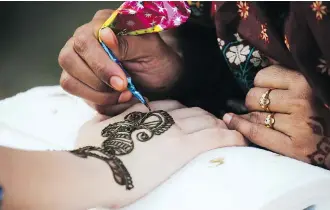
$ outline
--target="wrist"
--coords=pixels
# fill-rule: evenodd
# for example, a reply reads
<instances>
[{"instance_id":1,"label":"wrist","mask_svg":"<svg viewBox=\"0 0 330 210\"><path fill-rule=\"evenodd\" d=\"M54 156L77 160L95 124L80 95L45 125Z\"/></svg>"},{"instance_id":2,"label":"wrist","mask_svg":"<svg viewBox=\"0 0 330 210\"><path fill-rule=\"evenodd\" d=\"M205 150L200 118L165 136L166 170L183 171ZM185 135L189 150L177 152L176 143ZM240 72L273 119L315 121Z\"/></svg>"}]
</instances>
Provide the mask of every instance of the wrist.
<instances>
[{"instance_id":1,"label":"wrist","mask_svg":"<svg viewBox=\"0 0 330 210\"><path fill-rule=\"evenodd\" d=\"M126 204L119 201L125 201L126 192L121 190L117 184L113 179L110 169L105 163L94 158L79 158L67 152L54 151L52 152L39 152L18 150L0 147L0 162L1 169L6 169L0 171L0 184L6 194L3 201L3 208L6 209L69 209L87 209L97 207L111 207Z\"/></svg>"}]
</instances>

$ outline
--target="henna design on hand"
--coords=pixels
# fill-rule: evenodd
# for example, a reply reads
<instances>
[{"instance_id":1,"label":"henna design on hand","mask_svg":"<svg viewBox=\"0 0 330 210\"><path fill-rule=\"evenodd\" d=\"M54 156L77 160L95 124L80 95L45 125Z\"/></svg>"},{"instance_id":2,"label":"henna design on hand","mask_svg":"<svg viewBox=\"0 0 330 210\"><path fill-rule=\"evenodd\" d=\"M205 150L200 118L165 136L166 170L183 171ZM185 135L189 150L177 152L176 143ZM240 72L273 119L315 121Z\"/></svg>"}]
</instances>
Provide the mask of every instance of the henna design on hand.
<instances>
[{"instance_id":1,"label":"henna design on hand","mask_svg":"<svg viewBox=\"0 0 330 210\"><path fill-rule=\"evenodd\" d=\"M310 116L311 121L307 123L312 129L314 134L322 136L328 136L327 131L326 122L324 118L316 116L312 116L311 118Z\"/></svg>"},{"instance_id":2,"label":"henna design on hand","mask_svg":"<svg viewBox=\"0 0 330 210\"><path fill-rule=\"evenodd\" d=\"M155 135L160 135L169 129L174 123L173 118L166 112L162 110L156 111L147 113L137 112L133 112L124 117L124 121L117 122L109 125L102 130L101 134L103 137L107 137L100 147L88 146L71 151L71 153L83 158L94 157L106 162L112 170L115 181L120 185L126 185L127 190L134 188L131 176L121 160L117 156L127 155L134 150L134 144L133 140L137 140L143 142L150 140Z\"/></svg>"},{"instance_id":3,"label":"henna design on hand","mask_svg":"<svg viewBox=\"0 0 330 210\"><path fill-rule=\"evenodd\" d=\"M317 150L313 153L310 155L308 155L308 157L313 165L321 167L326 169L326 168L330 169L330 138L324 136L321 141L317 144Z\"/></svg>"},{"instance_id":4,"label":"henna design on hand","mask_svg":"<svg viewBox=\"0 0 330 210\"><path fill-rule=\"evenodd\" d=\"M321 136L322 136L322 139L318 142L316 151L313 153L307 156L310 160L313 165L321 167L330 169L330 139L327 132L326 122L324 118L316 116L313 116L309 118L313 121L307 123L312 129L314 134Z\"/></svg>"}]
</instances>

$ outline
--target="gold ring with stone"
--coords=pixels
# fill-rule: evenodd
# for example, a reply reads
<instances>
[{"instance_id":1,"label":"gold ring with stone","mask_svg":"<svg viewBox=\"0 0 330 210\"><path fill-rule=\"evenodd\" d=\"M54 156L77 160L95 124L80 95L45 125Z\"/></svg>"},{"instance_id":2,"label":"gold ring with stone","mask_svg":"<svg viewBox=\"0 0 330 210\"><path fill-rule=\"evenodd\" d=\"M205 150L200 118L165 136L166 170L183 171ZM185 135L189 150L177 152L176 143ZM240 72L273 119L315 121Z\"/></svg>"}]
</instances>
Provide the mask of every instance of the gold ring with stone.
<instances>
[{"instance_id":1,"label":"gold ring with stone","mask_svg":"<svg viewBox=\"0 0 330 210\"><path fill-rule=\"evenodd\" d=\"M266 127L268 128L272 128L273 130L275 122L274 113L267 115L267 117L266 117L264 122Z\"/></svg>"},{"instance_id":2,"label":"gold ring with stone","mask_svg":"<svg viewBox=\"0 0 330 210\"><path fill-rule=\"evenodd\" d=\"M260 97L259 104L261 107L263 109L268 112L270 111L269 108L270 101L269 97L270 93L272 90L273 89L270 89L267 91Z\"/></svg>"}]
</instances>

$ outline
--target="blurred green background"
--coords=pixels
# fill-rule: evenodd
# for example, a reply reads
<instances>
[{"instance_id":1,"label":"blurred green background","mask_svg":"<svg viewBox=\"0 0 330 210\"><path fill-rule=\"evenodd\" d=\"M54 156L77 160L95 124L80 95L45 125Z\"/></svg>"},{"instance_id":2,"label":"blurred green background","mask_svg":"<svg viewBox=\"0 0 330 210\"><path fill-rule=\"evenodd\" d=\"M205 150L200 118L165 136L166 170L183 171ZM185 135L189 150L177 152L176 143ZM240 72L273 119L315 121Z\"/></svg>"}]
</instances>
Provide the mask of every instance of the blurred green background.
<instances>
[{"instance_id":1,"label":"blurred green background","mask_svg":"<svg viewBox=\"0 0 330 210\"><path fill-rule=\"evenodd\" d=\"M0 99L6 98L36 86L51 85L58 85L61 71L57 60L59 52L66 42L72 35L76 28L90 21L94 15L98 10L107 8L116 9L121 3L121 1L107 2L0 2L0 22L1 26L0 41Z\"/></svg>"}]
</instances>

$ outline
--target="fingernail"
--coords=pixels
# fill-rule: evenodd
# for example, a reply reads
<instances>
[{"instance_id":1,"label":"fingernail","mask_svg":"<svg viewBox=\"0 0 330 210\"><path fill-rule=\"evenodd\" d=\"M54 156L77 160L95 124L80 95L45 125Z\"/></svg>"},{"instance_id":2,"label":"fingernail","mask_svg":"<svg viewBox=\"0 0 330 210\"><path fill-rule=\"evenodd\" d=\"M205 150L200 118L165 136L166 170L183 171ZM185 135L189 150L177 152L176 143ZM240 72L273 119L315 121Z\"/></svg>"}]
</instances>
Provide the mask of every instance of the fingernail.
<instances>
[{"instance_id":1,"label":"fingernail","mask_svg":"<svg viewBox=\"0 0 330 210\"><path fill-rule=\"evenodd\" d=\"M112 49L114 45L118 45L118 41L115 34L114 33L111 29L107 27L107 28L102 29L100 33L101 38L107 45L111 45L112 46L107 46Z\"/></svg>"},{"instance_id":2,"label":"fingernail","mask_svg":"<svg viewBox=\"0 0 330 210\"><path fill-rule=\"evenodd\" d=\"M227 125L231 123L230 122L232 118L232 114L227 113L228 114L226 114L223 116L223 120Z\"/></svg>"},{"instance_id":3,"label":"fingernail","mask_svg":"<svg viewBox=\"0 0 330 210\"><path fill-rule=\"evenodd\" d=\"M111 87L118 91L120 91L124 89L125 87L124 88L124 83L123 79L117 76L112 76L110 79L110 83Z\"/></svg>"},{"instance_id":4,"label":"fingernail","mask_svg":"<svg viewBox=\"0 0 330 210\"><path fill-rule=\"evenodd\" d=\"M112 34L112 33L111 29L107 27L108 28L104 28L100 31L100 35L103 37L104 36L111 36Z\"/></svg>"}]
</instances>

